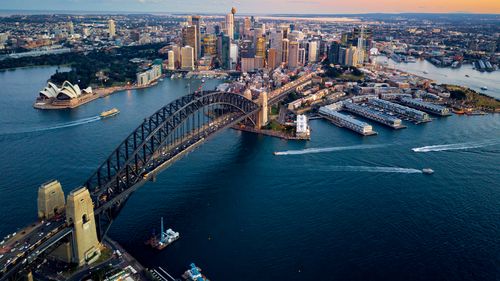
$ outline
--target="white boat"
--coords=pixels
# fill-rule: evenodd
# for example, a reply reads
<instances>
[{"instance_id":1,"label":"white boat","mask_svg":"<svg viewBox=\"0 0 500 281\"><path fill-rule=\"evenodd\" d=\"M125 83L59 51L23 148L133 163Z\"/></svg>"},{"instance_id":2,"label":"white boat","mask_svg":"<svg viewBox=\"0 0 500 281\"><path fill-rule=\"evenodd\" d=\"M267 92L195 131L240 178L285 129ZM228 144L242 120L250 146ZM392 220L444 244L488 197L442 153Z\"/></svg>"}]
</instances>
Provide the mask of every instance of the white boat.
<instances>
[{"instance_id":1,"label":"white boat","mask_svg":"<svg viewBox=\"0 0 500 281\"><path fill-rule=\"evenodd\" d=\"M427 174L429 175L434 173L434 170L430 168L424 168L423 170L422 168L422 173Z\"/></svg>"},{"instance_id":2,"label":"white boat","mask_svg":"<svg viewBox=\"0 0 500 281\"><path fill-rule=\"evenodd\" d=\"M106 111L105 111L100 114L101 119L111 117L117 115L120 111L118 109L114 108L113 109Z\"/></svg>"}]
</instances>

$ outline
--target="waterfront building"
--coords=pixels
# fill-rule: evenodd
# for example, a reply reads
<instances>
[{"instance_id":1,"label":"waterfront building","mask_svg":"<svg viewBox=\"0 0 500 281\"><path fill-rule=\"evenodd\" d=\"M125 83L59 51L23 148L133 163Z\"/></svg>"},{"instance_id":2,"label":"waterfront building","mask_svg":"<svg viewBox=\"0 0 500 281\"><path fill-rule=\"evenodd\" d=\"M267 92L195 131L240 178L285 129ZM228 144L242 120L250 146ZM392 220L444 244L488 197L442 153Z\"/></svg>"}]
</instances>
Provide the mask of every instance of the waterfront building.
<instances>
[{"instance_id":1,"label":"waterfront building","mask_svg":"<svg viewBox=\"0 0 500 281\"><path fill-rule=\"evenodd\" d=\"M196 26L192 25L188 26L187 26L182 29L182 47L189 46L193 48L194 54L198 54L198 47L199 49L197 35L197 30Z\"/></svg>"},{"instance_id":2,"label":"waterfront building","mask_svg":"<svg viewBox=\"0 0 500 281\"><path fill-rule=\"evenodd\" d=\"M108 30L109 36L110 38L114 38L116 35L116 25L114 20L112 19L111 18L108 22Z\"/></svg>"},{"instance_id":3,"label":"waterfront building","mask_svg":"<svg viewBox=\"0 0 500 281\"><path fill-rule=\"evenodd\" d=\"M175 69L177 69L181 67L181 47L177 45L173 45L175 46L172 46L172 50L174 53L174 57Z\"/></svg>"},{"instance_id":4,"label":"waterfront building","mask_svg":"<svg viewBox=\"0 0 500 281\"><path fill-rule=\"evenodd\" d=\"M348 115L340 113L337 111L324 106L319 109L319 113L326 118L339 126L345 127L363 135L372 135L377 133L373 131L372 126L364 122L358 120Z\"/></svg>"},{"instance_id":5,"label":"waterfront building","mask_svg":"<svg viewBox=\"0 0 500 281\"><path fill-rule=\"evenodd\" d=\"M92 87L88 87L84 89L80 89L79 85L70 83L69 81L65 81L60 88L50 81L45 88L39 92L39 96L38 96L34 105L35 108L49 108L46 106L52 106L55 108L73 108L92 100L96 97L92 91Z\"/></svg>"},{"instance_id":6,"label":"waterfront building","mask_svg":"<svg viewBox=\"0 0 500 281\"><path fill-rule=\"evenodd\" d=\"M304 115L297 115L296 122L296 136L299 137L309 137L310 135L310 129L309 129L307 117Z\"/></svg>"},{"instance_id":7,"label":"waterfront building","mask_svg":"<svg viewBox=\"0 0 500 281\"><path fill-rule=\"evenodd\" d=\"M317 62L318 58L318 53L317 55L318 47L317 41L312 41L308 43L308 56L307 60L310 64L311 63Z\"/></svg>"},{"instance_id":8,"label":"waterfront building","mask_svg":"<svg viewBox=\"0 0 500 281\"><path fill-rule=\"evenodd\" d=\"M194 57L195 55L194 48L190 46L183 46L181 50L181 68L184 70L194 70Z\"/></svg>"},{"instance_id":9,"label":"waterfront building","mask_svg":"<svg viewBox=\"0 0 500 281\"><path fill-rule=\"evenodd\" d=\"M143 87L148 85L154 82L160 78L162 74L162 69L161 64L153 64L150 69L147 70L143 72L137 73L136 77L137 79L137 84L139 87Z\"/></svg>"},{"instance_id":10,"label":"waterfront building","mask_svg":"<svg viewBox=\"0 0 500 281\"><path fill-rule=\"evenodd\" d=\"M174 70L176 68L175 65L175 55L174 51L170 50L168 52L168 69L170 70Z\"/></svg>"},{"instance_id":11,"label":"waterfront building","mask_svg":"<svg viewBox=\"0 0 500 281\"><path fill-rule=\"evenodd\" d=\"M288 66L290 69L294 69L298 67L299 59L299 43L296 41L291 41L289 45L288 62Z\"/></svg>"}]
</instances>

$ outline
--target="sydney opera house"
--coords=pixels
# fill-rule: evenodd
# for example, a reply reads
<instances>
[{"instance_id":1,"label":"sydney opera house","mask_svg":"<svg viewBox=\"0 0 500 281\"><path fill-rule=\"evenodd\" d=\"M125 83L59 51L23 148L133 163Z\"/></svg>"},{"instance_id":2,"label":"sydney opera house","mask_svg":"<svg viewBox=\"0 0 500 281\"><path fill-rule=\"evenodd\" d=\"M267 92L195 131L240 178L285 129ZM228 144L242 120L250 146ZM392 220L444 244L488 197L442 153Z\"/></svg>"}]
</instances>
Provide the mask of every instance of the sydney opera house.
<instances>
[{"instance_id":1,"label":"sydney opera house","mask_svg":"<svg viewBox=\"0 0 500 281\"><path fill-rule=\"evenodd\" d=\"M52 82L48 82L47 86L39 92L39 95L34 105L35 108L46 109L69 108L73 108L83 104L92 100L99 96L93 93L91 87L81 90L77 84L73 84L68 81L65 81L60 88Z\"/></svg>"}]
</instances>

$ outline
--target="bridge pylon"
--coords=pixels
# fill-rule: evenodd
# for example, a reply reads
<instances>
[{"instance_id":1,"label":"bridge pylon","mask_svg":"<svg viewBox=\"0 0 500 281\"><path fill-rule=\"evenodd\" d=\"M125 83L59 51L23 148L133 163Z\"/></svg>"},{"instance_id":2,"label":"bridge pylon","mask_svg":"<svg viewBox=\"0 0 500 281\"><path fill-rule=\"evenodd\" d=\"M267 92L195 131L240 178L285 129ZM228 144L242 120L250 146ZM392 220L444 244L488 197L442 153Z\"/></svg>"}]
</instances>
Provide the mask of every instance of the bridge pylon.
<instances>
[{"instance_id":1,"label":"bridge pylon","mask_svg":"<svg viewBox=\"0 0 500 281\"><path fill-rule=\"evenodd\" d=\"M258 104L260 105L260 109L257 115L256 129L260 129L268 124L268 96L267 92L261 92L258 99Z\"/></svg>"},{"instance_id":2,"label":"bridge pylon","mask_svg":"<svg viewBox=\"0 0 500 281\"><path fill-rule=\"evenodd\" d=\"M41 185L38 190L38 197L37 201L38 209L38 219L50 219L56 215L64 212L65 206L65 202L64 193L61 186L60 182L56 180L53 180L48 182Z\"/></svg>"},{"instance_id":3,"label":"bridge pylon","mask_svg":"<svg viewBox=\"0 0 500 281\"><path fill-rule=\"evenodd\" d=\"M67 196L66 213L66 217L68 225L72 225L73 229L72 254L72 262L73 262L79 265L89 264L95 261L100 255L101 246L97 238L96 225L95 220L93 203L89 192L86 187L82 187L73 191Z\"/></svg>"}]
</instances>

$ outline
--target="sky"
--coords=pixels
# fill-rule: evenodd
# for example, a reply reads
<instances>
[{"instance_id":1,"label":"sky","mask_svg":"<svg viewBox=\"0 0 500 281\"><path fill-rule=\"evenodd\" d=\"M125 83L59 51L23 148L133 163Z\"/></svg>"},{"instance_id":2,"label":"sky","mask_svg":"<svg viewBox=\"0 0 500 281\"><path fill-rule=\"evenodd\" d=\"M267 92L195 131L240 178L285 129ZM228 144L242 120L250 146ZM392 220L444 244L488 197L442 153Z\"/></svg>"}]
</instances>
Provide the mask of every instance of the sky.
<instances>
[{"instance_id":1,"label":"sky","mask_svg":"<svg viewBox=\"0 0 500 281\"><path fill-rule=\"evenodd\" d=\"M177 13L181 12L196 13L227 13L233 5L239 12L245 14L265 14L288 13L298 14L311 13L333 14L354 13L402 13L406 12L421 13L485 13L500 14L500 0L12 0L0 0L0 9L27 10L80 11L141 12L154 12Z\"/></svg>"}]
</instances>

